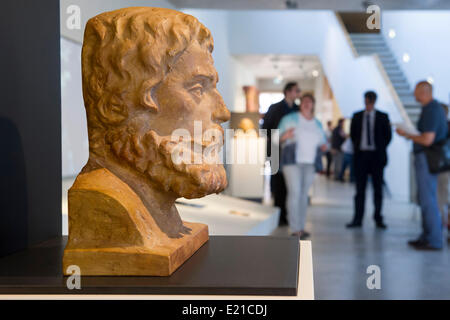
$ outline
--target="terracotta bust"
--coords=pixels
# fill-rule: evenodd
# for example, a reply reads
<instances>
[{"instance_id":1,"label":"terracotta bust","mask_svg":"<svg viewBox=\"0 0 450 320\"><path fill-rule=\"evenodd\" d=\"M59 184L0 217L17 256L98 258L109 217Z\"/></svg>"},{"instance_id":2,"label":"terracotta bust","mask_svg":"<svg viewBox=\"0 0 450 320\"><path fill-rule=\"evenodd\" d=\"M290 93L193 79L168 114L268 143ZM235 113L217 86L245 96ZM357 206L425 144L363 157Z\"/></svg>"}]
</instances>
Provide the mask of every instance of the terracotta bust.
<instances>
[{"instance_id":1,"label":"terracotta bust","mask_svg":"<svg viewBox=\"0 0 450 320\"><path fill-rule=\"evenodd\" d=\"M183 141L195 157L203 159L202 149L223 143L223 130L219 124L229 119L230 115L216 87L218 76L212 60L213 40L210 33L196 18L174 10L144 7L134 7L103 13L89 20L85 30L82 55L83 92L87 116L89 143L89 159L69 191L69 239L64 252L63 267L65 273L69 265L79 265L82 275L170 275L201 246L209 239L207 225L182 221L174 204L178 197L195 198L222 191L227 184L224 168L220 163L197 161L193 163L188 161L174 162L173 157L177 143L173 138L173 132L182 129L192 138ZM220 141L203 138L207 130L221 133Z\"/></svg>"},{"instance_id":2,"label":"terracotta bust","mask_svg":"<svg viewBox=\"0 0 450 320\"><path fill-rule=\"evenodd\" d=\"M245 132L251 131L256 129L254 124L252 120L248 118L242 118L239 123L238 128L243 130Z\"/></svg>"}]
</instances>

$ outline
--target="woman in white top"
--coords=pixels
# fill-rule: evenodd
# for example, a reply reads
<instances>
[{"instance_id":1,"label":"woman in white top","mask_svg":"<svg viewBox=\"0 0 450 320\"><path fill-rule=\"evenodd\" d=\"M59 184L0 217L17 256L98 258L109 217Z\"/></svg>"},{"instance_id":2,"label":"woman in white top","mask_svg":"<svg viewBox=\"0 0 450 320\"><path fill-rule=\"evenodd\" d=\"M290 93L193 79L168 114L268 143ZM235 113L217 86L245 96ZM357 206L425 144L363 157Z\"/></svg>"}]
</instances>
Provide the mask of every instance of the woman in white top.
<instances>
[{"instance_id":1,"label":"woman in white top","mask_svg":"<svg viewBox=\"0 0 450 320\"><path fill-rule=\"evenodd\" d=\"M318 148L325 152L327 148L326 141L326 136L321 124L314 116L314 109L315 99L311 94L305 94L301 100L300 111L289 114L283 117L279 124L281 148L281 168L286 181L287 191L287 206L289 226L292 234L298 236L303 239L309 236L309 233L304 230L306 218L306 214L308 202L308 192L313 182L315 174L315 168L314 164Z\"/></svg>"}]
</instances>

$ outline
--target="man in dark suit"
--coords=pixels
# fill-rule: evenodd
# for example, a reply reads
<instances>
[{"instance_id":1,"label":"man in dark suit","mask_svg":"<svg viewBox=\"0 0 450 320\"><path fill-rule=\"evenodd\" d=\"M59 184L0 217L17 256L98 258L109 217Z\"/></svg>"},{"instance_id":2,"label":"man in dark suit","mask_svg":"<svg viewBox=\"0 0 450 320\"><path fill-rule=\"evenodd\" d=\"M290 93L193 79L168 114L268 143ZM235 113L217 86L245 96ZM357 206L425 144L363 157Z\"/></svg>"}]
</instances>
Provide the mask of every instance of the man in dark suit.
<instances>
[{"instance_id":1,"label":"man in dark suit","mask_svg":"<svg viewBox=\"0 0 450 320\"><path fill-rule=\"evenodd\" d=\"M296 82L288 82L284 88L284 94L285 98L281 101L270 106L264 117L262 128L267 130L267 156L270 156L271 142L271 130L278 129L279 122L286 114L299 110L298 105L295 104L295 100L300 97L300 90ZM286 203L286 196L287 192L283 175L280 169L277 173L271 176L271 191L274 198L274 205L280 208L280 225L283 225L287 224ZM281 150L278 154L281 156Z\"/></svg>"},{"instance_id":2,"label":"man in dark suit","mask_svg":"<svg viewBox=\"0 0 450 320\"><path fill-rule=\"evenodd\" d=\"M374 109L377 96L374 91L369 91L364 94L365 100L365 110L355 113L352 119L350 133L354 148L354 164L356 184L356 193L354 201L354 214L353 221L346 226L349 228L356 228L361 227L364 214L366 187L369 174L372 179L372 183L374 191L374 205L375 207L374 218L377 228L386 229L381 212L382 208L383 171L387 163L387 154L386 149L391 140L392 136L390 122L387 114Z\"/></svg>"}]
</instances>

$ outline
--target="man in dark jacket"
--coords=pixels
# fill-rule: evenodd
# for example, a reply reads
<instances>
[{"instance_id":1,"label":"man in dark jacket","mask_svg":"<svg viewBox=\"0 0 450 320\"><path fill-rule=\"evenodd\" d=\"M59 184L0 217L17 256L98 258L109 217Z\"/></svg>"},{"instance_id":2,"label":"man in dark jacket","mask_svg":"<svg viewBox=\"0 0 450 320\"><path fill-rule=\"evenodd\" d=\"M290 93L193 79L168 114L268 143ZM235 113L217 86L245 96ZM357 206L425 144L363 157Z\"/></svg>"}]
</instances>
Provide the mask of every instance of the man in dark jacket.
<instances>
[{"instance_id":1,"label":"man in dark jacket","mask_svg":"<svg viewBox=\"0 0 450 320\"><path fill-rule=\"evenodd\" d=\"M349 228L361 227L364 214L366 188L368 176L371 175L374 194L374 205L375 207L374 218L377 228L384 229L386 228L381 214L383 193L382 194L384 168L387 163L387 154L386 149L391 140L392 136L390 123L388 115L375 109L375 104L377 97L376 92L369 91L364 94L365 100L365 110L358 112L353 115L350 133L354 148L354 165L356 184L356 193L354 201L354 214L353 221L346 226Z\"/></svg>"},{"instance_id":2,"label":"man in dark jacket","mask_svg":"<svg viewBox=\"0 0 450 320\"><path fill-rule=\"evenodd\" d=\"M267 156L271 155L271 130L278 129L279 121L287 114L298 110L298 105L295 104L295 100L300 97L300 90L296 82L290 82L285 85L284 90L285 98L281 101L270 106L264 117L262 128L267 130ZM280 225L284 225L287 224L286 211L286 196L287 192L282 172L278 171L277 173L271 176L271 191L274 198L274 205L280 208Z\"/></svg>"}]
</instances>

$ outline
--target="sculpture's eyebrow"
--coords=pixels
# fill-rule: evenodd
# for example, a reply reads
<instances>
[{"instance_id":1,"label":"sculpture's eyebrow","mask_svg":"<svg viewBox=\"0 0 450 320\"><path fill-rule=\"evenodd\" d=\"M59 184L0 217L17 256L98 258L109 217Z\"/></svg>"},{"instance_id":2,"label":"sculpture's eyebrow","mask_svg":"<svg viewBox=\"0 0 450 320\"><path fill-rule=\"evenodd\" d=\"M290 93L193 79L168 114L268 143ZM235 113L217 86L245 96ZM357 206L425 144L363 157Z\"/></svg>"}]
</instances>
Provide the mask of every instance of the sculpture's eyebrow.
<instances>
[{"instance_id":1,"label":"sculpture's eyebrow","mask_svg":"<svg viewBox=\"0 0 450 320\"><path fill-rule=\"evenodd\" d=\"M201 80L206 79L212 82L218 82L218 76L217 72L196 72L192 75L192 79L197 80Z\"/></svg>"}]
</instances>

